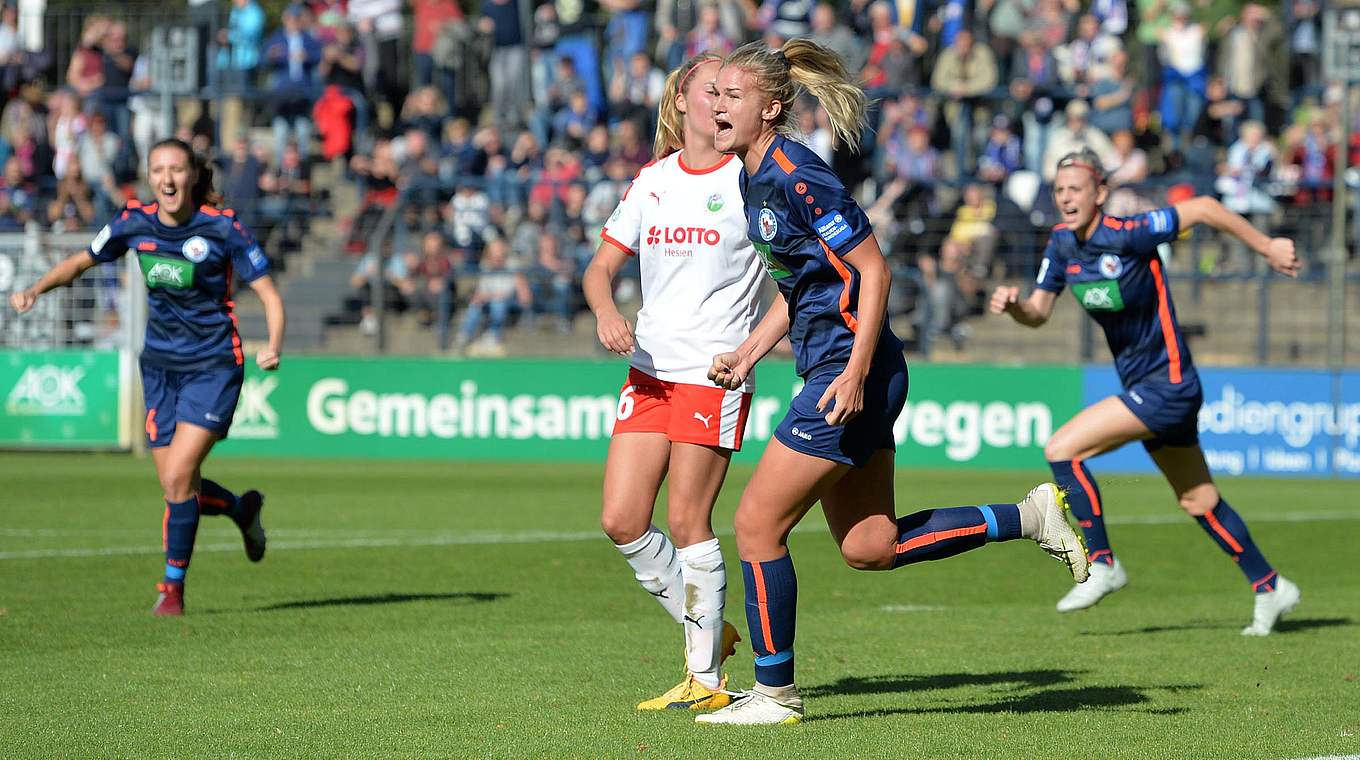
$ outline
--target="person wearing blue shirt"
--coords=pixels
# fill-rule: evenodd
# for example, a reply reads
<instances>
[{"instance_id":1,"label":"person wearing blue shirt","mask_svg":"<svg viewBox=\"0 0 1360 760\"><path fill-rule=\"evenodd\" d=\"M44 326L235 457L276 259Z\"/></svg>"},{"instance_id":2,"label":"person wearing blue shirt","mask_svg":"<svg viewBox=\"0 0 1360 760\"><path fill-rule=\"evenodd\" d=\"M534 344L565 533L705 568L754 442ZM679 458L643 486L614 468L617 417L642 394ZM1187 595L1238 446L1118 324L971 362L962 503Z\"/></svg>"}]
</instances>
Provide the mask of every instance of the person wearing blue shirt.
<instances>
[{"instance_id":1,"label":"person wearing blue shirt","mask_svg":"<svg viewBox=\"0 0 1360 760\"><path fill-rule=\"evenodd\" d=\"M804 88L828 111L836 139L855 150L865 122L866 97L834 52L803 38L773 50L758 42L740 48L727 58L716 81L715 147L740 159L745 167L740 179L750 239L788 307L771 310L736 351L715 356L709 375L719 387L738 388L759 360L787 333L804 385L768 445L737 509L735 529L745 584L748 626L755 657L755 688L736 696L727 707L695 719L708 724L787 725L802 721L804 707L794 684L794 637L798 585L786 541L791 530L818 500L847 565L862 570L885 570L956 555L994 541L1029 538L1065 564L1077 581L1085 580L1087 565L1080 539L1066 520L1061 491L1052 483L1037 486L1021 502L926 510L897 519L894 502L894 424L907 398L907 371L900 342L884 324L891 275L866 216L836 175L810 150L789 138L797 126L790 107Z\"/></svg>"},{"instance_id":2,"label":"person wearing blue shirt","mask_svg":"<svg viewBox=\"0 0 1360 760\"><path fill-rule=\"evenodd\" d=\"M1110 217L1101 211L1108 194L1103 167L1095 152L1085 149L1059 159L1053 193L1063 221L1053 230L1040 267L1034 292L1021 301L1018 287L998 286L989 302L992 314L1009 314L1018 324L1038 328L1050 318L1058 295L1067 287L1104 332L1124 391L1089 407L1055 431L1044 452L1057 481L1065 490L1082 529L1092 565L1090 581L1074 588L1057 603L1060 613L1087 608L1127 584L1127 574L1109 546L1099 488L1084 461L1140 440L1175 492L1181 506L1235 562L1256 592L1253 620L1241 633L1251 636L1268 635L1280 617L1293 609L1300 597L1297 586L1276 572L1255 544L1241 516L1219 495L1198 440L1198 415L1203 397L1198 375L1179 325L1159 248L1201 222L1241 240L1262 255L1274 270L1295 278L1300 266L1291 239L1269 237L1212 198L1199 197L1129 218Z\"/></svg>"},{"instance_id":3,"label":"person wearing blue shirt","mask_svg":"<svg viewBox=\"0 0 1360 760\"><path fill-rule=\"evenodd\" d=\"M202 475L201 466L215 443L228 435L243 379L245 361L234 312L233 289L238 278L253 289L264 304L269 345L257 353L256 363L262 370L275 370L279 365L285 322L284 305L270 275L270 263L253 236L230 209L219 209L210 169L184 142L171 138L158 143L149 151L147 175L157 200L147 205L132 201L100 230L86 250L68 257L42 276L34 286L11 294L11 304L20 314L31 310L41 294L67 285L97 264L112 262L134 250L148 289L148 322L140 364L146 409L145 432L167 505L163 525L166 565L153 615L182 615L185 579L201 515L228 515L242 532L246 555L257 562L265 555L266 537L260 518L264 497L256 490L238 495Z\"/></svg>"},{"instance_id":4,"label":"person wearing blue shirt","mask_svg":"<svg viewBox=\"0 0 1360 760\"><path fill-rule=\"evenodd\" d=\"M282 14L283 27L270 37L264 47L263 58L274 70L269 100L273 113L272 124L277 162L282 162L284 148L291 137L306 155L310 154L312 128L312 108L319 93L317 71L322 59L323 46L302 24L301 14L305 11L298 5L289 5Z\"/></svg>"}]
</instances>

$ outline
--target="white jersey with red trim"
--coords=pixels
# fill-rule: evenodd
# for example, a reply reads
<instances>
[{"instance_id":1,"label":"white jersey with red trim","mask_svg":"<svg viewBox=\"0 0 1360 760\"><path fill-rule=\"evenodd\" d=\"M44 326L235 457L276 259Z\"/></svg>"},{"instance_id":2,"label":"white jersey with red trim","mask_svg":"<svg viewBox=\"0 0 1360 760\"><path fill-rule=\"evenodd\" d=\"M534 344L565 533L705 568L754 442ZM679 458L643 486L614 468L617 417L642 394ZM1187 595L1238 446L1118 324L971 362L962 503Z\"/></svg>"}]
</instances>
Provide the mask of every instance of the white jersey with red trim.
<instances>
[{"instance_id":1,"label":"white jersey with red trim","mask_svg":"<svg viewBox=\"0 0 1360 760\"><path fill-rule=\"evenodd\" d=\"M736 349L749 335L757 319L763 266L746 234L747 225L739 183L741 164L730 155L706 171L687 166L681 151L644 166L605 225L600 237L640 259L643 305L638 315L631 366L661 380L691 384L710 384L707 374L714 355ZM748 378L744 391L753 390L753 380Z\"/></svg>"}]
</instances>

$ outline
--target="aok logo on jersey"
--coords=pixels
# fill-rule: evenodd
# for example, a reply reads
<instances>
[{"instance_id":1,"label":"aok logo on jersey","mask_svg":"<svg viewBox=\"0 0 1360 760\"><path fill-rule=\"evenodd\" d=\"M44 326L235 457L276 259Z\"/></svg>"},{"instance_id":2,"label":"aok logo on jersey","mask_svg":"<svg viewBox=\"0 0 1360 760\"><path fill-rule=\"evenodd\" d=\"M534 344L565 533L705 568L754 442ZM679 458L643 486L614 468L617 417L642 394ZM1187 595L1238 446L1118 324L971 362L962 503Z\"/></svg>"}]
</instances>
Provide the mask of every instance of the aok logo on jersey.
<instances>
[{"instance_id":1,"label":"aok logo on jersey","mask_svg":"<svg viewBox=\"0 0 1360 760\"><path fill-rule=\"evenodd\" d=\"M139 260L148 288L159 288L186 289L192 286L194 278L194 264L188 261L155 256L141 255Z\"/></svg>"},{"instance_id":2,"label":"aok logo on jersey","mask_svg":"<svg viewBox=\"0 0 1360 760\"><path fill-rule=\"evenodd\" d=\"M80 416L86 413L86 398L79 385L85 374L85 369L78 366L63 366L47 364L28 367L7 395L5 409L8 414L30 416Z\"/></svg>"},{"instance_id":3,"label":"aok logo on jersey","mask_svg":"<svg viewBox=\"0 0 1360 760\"><path fill-rule=\"evenodd\" d=\"M1123 311L1124 304L1118 282L1113 280L1106 280L1093 282L1076 283L1072 285L1073 292L1083 307L1089 311Z\"/></svg>"}]
</instances>

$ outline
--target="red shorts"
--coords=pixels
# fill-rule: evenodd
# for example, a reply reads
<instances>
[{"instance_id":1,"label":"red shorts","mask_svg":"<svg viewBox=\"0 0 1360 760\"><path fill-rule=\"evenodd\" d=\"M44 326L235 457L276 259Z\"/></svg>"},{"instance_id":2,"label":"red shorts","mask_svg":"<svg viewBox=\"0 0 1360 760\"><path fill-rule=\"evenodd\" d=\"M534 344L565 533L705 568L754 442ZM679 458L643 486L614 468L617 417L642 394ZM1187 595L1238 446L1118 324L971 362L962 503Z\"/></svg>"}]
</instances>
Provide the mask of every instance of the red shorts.
<instances>
[{"instance_id":1,"label":"red shorts","mask_svg":"<svg viewBox=\"0 0 1360 760\"><path fill-rule=\"evenodd\" d=\"M628 378L621 391L613 433L664 433L670 441L718 447L735 451L740 450L753 394L710 386L670 382L658 379L631 367Z\"/></svg>"}]
</instances>

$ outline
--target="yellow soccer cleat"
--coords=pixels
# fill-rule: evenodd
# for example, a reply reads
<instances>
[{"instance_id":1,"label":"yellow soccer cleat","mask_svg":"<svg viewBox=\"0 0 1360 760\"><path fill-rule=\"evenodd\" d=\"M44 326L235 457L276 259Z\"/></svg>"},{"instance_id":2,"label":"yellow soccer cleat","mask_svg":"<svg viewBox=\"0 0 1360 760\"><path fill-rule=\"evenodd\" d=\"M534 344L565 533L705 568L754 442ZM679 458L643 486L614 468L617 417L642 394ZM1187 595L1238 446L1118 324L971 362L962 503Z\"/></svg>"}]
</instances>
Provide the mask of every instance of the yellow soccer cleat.
<instances>
[{"instance_id":1,"label":"yellow soccer cleat","mask_svg":"<svg viewBox=\"0 0 1360 760\"><path fill-rule=\"evenodd\" d=\"M731 701L730 695L724 690L728 679L724 676L717 689L711 689L696 680L693 675L687 672L684 680L660 696L637 704L637 709L641 711L673 709L712 710L726 707Z\"/></svg>"},{"instance_id":2,"label":"yellow soccer cleat","mask_svg":"<svg viewBox=\"0 0 1360 760\"><path fill-rule=\"evenodd\" d=\"M730 622L724 621L722 632L722 644L719 656L719 663L720 665L735 653L735 644L742 641L736 628Z\"/></svg>"}]
</instances>

